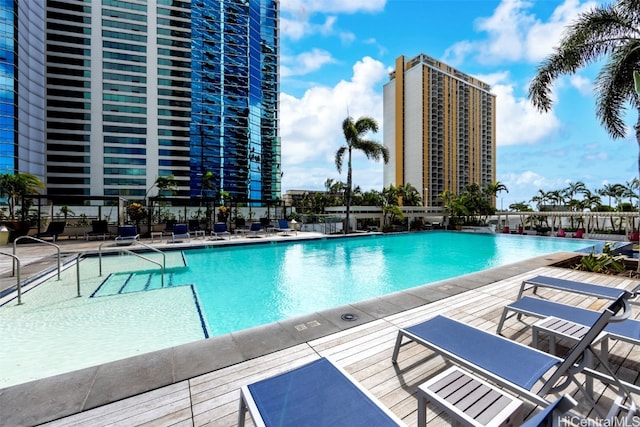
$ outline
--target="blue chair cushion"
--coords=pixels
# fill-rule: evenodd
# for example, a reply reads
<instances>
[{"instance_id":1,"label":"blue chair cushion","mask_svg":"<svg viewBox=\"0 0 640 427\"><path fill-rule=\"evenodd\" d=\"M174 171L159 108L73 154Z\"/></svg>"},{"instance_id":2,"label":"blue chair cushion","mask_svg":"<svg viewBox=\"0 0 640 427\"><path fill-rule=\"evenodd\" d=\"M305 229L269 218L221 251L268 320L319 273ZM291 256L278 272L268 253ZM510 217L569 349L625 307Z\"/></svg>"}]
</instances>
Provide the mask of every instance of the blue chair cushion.
<instances>
[{"instance_id":1,"label":"blue chair cushion","mask_svg":"<svg viewBox=\"0 0 640 427\"><path fill-rule=\"evenodd\" d=\"M550 368L559 363L561 359L519 344L503 337L480 330L443 316L437 316L429 320L405 329L407 331L423 340L440 348L493 374L525 389L530 390Z\"/></svg>"},{"instance_id":2,"label":"blue chair cushion","mask_svg":"<svg viewBox=\"0 0 640 427\"><path fill-rule=\"evenodd\" d=\"M277 376L249 385L248 387L261 415L267 426L297 427L304 426L332 427L336 426L365 427L397 425L385 412L327 359L323 358L301 367Z\"/></svg>"}]
</instances>

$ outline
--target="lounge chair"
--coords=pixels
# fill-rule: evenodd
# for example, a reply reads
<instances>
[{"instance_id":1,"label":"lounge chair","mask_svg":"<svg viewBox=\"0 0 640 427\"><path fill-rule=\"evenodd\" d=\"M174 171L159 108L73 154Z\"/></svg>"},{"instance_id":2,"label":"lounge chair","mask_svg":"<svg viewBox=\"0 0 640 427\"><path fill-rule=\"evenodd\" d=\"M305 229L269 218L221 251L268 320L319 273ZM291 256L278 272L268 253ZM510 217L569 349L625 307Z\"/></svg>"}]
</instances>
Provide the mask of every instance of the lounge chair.
<instances>
[{"instance_id":1,"label":"lounge chair","mask_svg":"<svg viewBox=\"0 0 640 427\"><path fill-rule=\"evenodd\" d=\"M230 238L230 233L227 229L227 224L224 222L219 222L214 224L214 228L211 232L211 236L216 238L219 237L224 238L223 236L227 235L229 240Z\"/></svg>"},{"instance_id":2,"label":"lounge chair","mask_svg":"<svg viewBox=\"0 0 640 427\"><path fill-rule=\"evenodd\" d=\"M134 225L124 225L118 227L118 235L115 239L117 245L123 245L130 244L138 240L140 236L137 232L137 227Z\"/></svg>"},{"instance_id":3,"label":"lounge chair","mask_svg":"<svg viewBox=\"0 0 640 427\"><path fill-rule=\"evenodd\" d=\"M92 230L85 233L85 240L89 240L93 237L97 238L95 239L101 238L102 240L106 240L106 238L110 233L108 226L108 222L105 220L92 220Z\"/></svg>"},{"instance_id":4,"label":"lounge chair","mask_svg":"<svg viewBox=\"0 0 640 427\"><path fill-rule=\"evenodd\" d=\"M165 228L163 231L163 234L170 235L173 233L173 229L176 224L177 224L177 220L171 219L167 220L166 219Z\"/></svg>"},{"instance_id":5,"label":"lounge chair","mask_svg":"<svg viewBox=\"0 0 640 427\"><path fill-rule=\"evenodd\" d=\"M600 415L608 418L616 414L621 407L621 400L616 403L606 415L601 412L590 393L574 375L581 372L609 384L615 385L620 396L628 397L631 403L627 409L630 415L635 412L636 408L627 387L637 387L621 382L610 369L607 363L602 364L608 373L596 371L590 368L593 356L600 358L599 353L592 349L591 345L615 314L623 309L624 295L600 313L597 319L581 340L577 342L563 359L446 317L439 315L419 324L399 330L391 361L396 365L401 346L414 342L424 346L442 356L445 360L461 366L539 405L548 406L545 396L564 390L573 381L586 399ZM405 338L408 342L402 343Z\"/></svg>"},{"instance_id":6,"label":"lounge chair","mask_svg":"<svg viewBox=\"0 0 640 427\"><path fill-rule=\"evenodd\" d=\"M584 233L584 229L578 229L574 234L572 237L575 238L583 238Z\"/></svg>"},{"instance_id":7,"label":"lounge chair","mask_svg":"<svg viewBox=\"0 0 640 427\"><path fill-rule=\"evenodd\" d=\"M188 220L188 229L189 233L194 235L197 240L198 237L202 237L204 239L205 234L205 230L201 228L200 224L201 224L199 219L191 219L193 220Z\"/></svg>"},{"instance_id":8,"label":"lounge chair","mask_svg":"<svg viewBox=\"0 0 640 427\"><path fill-rule=\"evenodd\" d=\"M181 239L187 239L187 241L190 241L190 235L187 224L176 224L173 226L172 237L172 242L175 242Z\"/></svg>"},{"instance_id":9,"label":"lounge chair","mask_svg":"<svg viewBox=\"0 0 640 427\"><path fill-rule=\"evenodd\" d=\"M235 225L234 232L237 234L242 234L248 230L248 228L246 224L246 220L243 218L236 218L234 224Z\"/></svg>"},{"instance_id":10,"label":"lounge chair","mask_svg":"<svg viewBox=\"0 0 640 427\"><path fill-rule=\"evenodd\" d=\"M241 393L238 426L243 427L247 410L248 410L256 426L348 426L353 427L404 426L405 424L351 377L348 373L324 357L295 369L255 383L241 387Z\"/></svg>"},{"instance_id":11,"label":"lounge chair","mask_svg":"<svg viewBox=\"0 0 640 427\"><path fill-rule=\"evenodd\" d=\"M246 237L259 237L260 234L265 235L266 235L265 229L264 231L260 222L253 222L250 226L249 230L246 232L251 235Z\"/></svg>"},{"instance_id":12,"label":"lounge chair","mask_svg":"<svg viewBox=\"0 0 640 427\"><path fill-rule=\"evenodd\" d=\"M526 290L532 289L535 295L540 287L581 294L598 298L614 300L626 292L630 292L629 299L635 298L640 290L640 285L630 291L624 289L601 285L552 277L539 275L532 278L523 280L518 293L517 298L521 298Z\"/></svg>"},{"instance_id":13,"label":"lounge chair","mask_svg":"<svg viewBox=\"0 0 640 427\"><path fill-rule=\"evenodd\" d=\"M188 220L188 228L189 232L201 231L200 223L200 220L196 219L191 219L193 220Z\"/></svg>"},{"instance_id":14,"label":"lounge chair","mask_svg":"<svg viewBox=\"0 0 640 427\"><path fill-rule=\"evenodd\" d=\"M278 227L273 230L280 233L282 233L282 235L286 236L291 235L288 233L295 233L297 236L297 230L294 229L289 227L288 221L285 219L279 219L278 222Z\"/></svg>"},{"instance_id":15,"label":"lounge chair","mask_svg":"<svg viewBox=\"0 0 640 427\"><path fill-rule=\"evenodd\" d=\"M61 221L51 221L45 231L37 234L34 236L41 239L45 237L51 237L54 243L56 241L58 236L63 233L67 222Z\"/></svg>"},{"instance_id":16,"label":"lounge chair","mask_svg":"<svg viewBox=\"0 0 640 427\"><path fill-rule=\"evenodd\" d=\"M498 326L497 333L501 334L505 319L514 315L522 315L540 318L553 317L569 321L576 324L589 326L595 322L600 314L598 311L573 306L533 297L526 296L507 305L504 309ZM608 359L608 339L621 340L636 345L640 344L640 320L629 318L624 320L607 324L597 341L601 342L601 352L604 360Z\"/></svg>"},{"instance_id":17,"label":"lounge chair","mask_svg":"<svg viewBox=\"0 0 640 427\"><path fill-rule=\"evenodd\" d=\"M557 237L566 237L566 233L564 229L562 228L560 228L557 233L556 232Z\"/></svg>"}]
</instances>

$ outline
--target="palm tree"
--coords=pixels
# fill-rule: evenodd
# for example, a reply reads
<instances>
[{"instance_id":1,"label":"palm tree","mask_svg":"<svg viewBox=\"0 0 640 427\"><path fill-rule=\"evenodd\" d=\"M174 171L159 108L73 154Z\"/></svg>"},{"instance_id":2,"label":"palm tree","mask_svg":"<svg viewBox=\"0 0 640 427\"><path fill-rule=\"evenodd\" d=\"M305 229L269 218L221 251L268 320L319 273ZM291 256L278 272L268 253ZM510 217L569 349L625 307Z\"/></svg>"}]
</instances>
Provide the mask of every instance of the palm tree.
<instances>
[{"instance_id":1,"label":"palm tree","mask_svg":"<svg viewBox=\"0 0 640 427\"><path fill-rule=\"evenodd\" d=\"M542 62L529 88L529 96L534 106L541 111L549 111L552 105L551 94L551 86L559 76L575 74L578 70L594 63L604 60L603 65L595 80L596 100L596 116L608 134L614 139L623 138L626 134L626 127L624 121L627 102L638 112L638 119L634 127L636 140L640 148L640 95L636 90L634 82L634 70L640 69L640 2L636 0L620 0L614 3L595 7L584 13L571 25L567 27L564 34L554 52ZM640 151L639 149L638 168L640 174Z\"/></svg>"},{"instance_id":2,"label":"palm tree","mask_svg":"<svg viewBox=\"0 0 640 427\"><path fill-rule=\"evenodd\" d=\"M566 199L567 204L572 205L572 202L575 198L577 194L584 194L587 189L585 183L578 181L574 183L570 181L567 186L563 191L565 193L567 200Z\"/></svg>"},{"instance_id":3,"label":"palm tree","mask_svg":"<svg viewBox=\"0 0 640 427\"><path fill-rule=\"evenodd\" d=\"M400 193L400 198L401 196L403 206L420 206L422 202L422 198L420 194L416 188L410 183L407 183L403 186L399 186L398 189Z\"/></svg>"},{"instance_id":4,"label":"palm tree","mask_svg":"<svg viewBox=\"0 0 640 427\"><path fill-rule=\"evenodd\" d=\"M44 189L44 183L35 175L27 173L19 173L13 174L8 173L0 175L0 197L6 197L9 210L9 217L16 220L16 204L19 202L23 203L21 212L22 216L21 220L25 220L30 202L24 199L24 196L29 195L38 194L40 189Z\"/></svg>"},{"instance_id":5,"label":"palm tree","mask_svg":"<svg viewBox=\"0 0 640 427\"><path fill-rule=\"evenodd\" d=\"M611 199L612 197L616 197L617 192L617 188L616 185L612 184L605 184L603 188L596 191L599 195L604 197L608 197L608 205L610 209L611 207Z\"/></svg>"},{"instance_id":6,"label":"palm tree","mask_svg":"<svg viewBox=\"0 0 640 427\"><path fill-rule=\"evenodd\" d=\"M398 217L402 218L402 212L398 205L398 200L401 194L401 187L397 187L390 183L389 187L384 187L381 193L381 198L383 214L383 229L389 226L393 225L393 221Z\"/></svg>"},{"instance_id":7,"label":"palm tree","mask_svg":"<svg viewBox=\"0 0 640 427\"><path fill-rule=\"evenodd\" d=\"M542 208L549 200L549 194L544 191L545 190L539 189L537 195L536 195L531 198L531 202L532 202L536 203L536 207L538 211L542 210Z\"/></svg>"},{"instance_id":8,"label":"palm tree","mask_svg":"<svg viewBox=\"0 0 640 427\"><path fill-rule=\"evenodd\" d=\"M389 151L387 147L375 141L363 138L368 132L378 132L378 124L373 118L364 116L355 121L349 116L343 122L342 126L346 144L340 147L336 153L335 160L336 168L340 174L342 171L342 167L345 154L347 155L347 180L345 192L346 200L346 223L344 233L348 233L350 225L350 214L352 183L352 153L353 149L362 151L367 158L377 160L382 158L385 164L389 162Z\"/></svg>"},{"instance_id":9,"label":"palm tree","mask_svg":"<svg viewBox=\"0 0 640 427\"><path fill-rule=\"evenodd\" d=\"M168 192L173 196L177 191L178 187L177 182L173 174L165 177L159 176L154 183L158 190L159 195L164 195L162 194Z\"/></svg>"},{"instance_id":10,"label":"palm tree","mask_svg":"<svg viewBox=\"0 0 640 427\"><path fill-rule=\"evenodd\" d=\"M492 202L502 191L509 192L507 188L502 182L496 181L497 182L485 184L483 190L487 197L489 202Z\"/></svg>"}]
</instances>

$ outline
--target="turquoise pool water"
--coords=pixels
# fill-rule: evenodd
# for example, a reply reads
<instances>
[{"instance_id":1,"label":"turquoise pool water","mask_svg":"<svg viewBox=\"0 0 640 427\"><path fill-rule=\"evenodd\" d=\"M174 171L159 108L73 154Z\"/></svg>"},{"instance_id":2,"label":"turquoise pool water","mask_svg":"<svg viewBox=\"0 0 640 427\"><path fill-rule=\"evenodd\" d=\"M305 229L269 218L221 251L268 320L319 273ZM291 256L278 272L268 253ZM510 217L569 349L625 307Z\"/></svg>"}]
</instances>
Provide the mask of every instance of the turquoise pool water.
<instances>
[{"instance_id":1,"label":"turquoise pool water","mask_svg":"<svg viewBox=\"0 0 640 427\"><path fill-rule=\"evenodd\" d=\"M194 284L210 336L215 336L312 312L359 301L433 282L514 262L559 250L574 251L590 248L593 244L583 240L465 233L433 232L395 235L373 235L357 238L336 238L301 242L252 245L229 248L213 248L184 251L187 267L173 270L169 280L172 285ZM150 281L147 277L131 288L138 291Z\"/></svg>"},{"instance_id":2,"label":"turquoise pool water","mask_svg":"<svg viewBox=\"0 0 640 427\"><path fill-rule=\"evenodd\" d=\"M334 238L308 241L268 242L264 239L255 239L265 243L230 247L217 245L205 248L166 252L167 271L164 280L144 262L134 256L108 256L103 259L103 274L99 275L98 258L84 258L79 268L81 297L77 297L78 271L74 266L62 271L60 281L53 276L29 287L23 294L23 304L17 305L14 294L0 297L0 388L179 345L214 336L366 299L460 275L514 262L551 252L586 250L599 243L585 240L439 232L385 235L371 235L355 238ZM160 253L146 253L148 257L161 260Z\"/></svg>"}]
</instances>

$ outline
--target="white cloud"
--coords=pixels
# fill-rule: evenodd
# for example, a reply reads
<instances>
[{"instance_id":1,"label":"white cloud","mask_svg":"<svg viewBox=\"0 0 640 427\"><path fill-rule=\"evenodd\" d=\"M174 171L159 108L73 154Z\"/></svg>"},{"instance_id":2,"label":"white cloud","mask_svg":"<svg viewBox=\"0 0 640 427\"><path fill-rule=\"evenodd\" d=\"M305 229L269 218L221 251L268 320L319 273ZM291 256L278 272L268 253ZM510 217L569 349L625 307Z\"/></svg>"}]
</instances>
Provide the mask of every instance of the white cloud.
<instances>
[{"instance_id":1,"label":"white cloud","mask_svg":"<svg viewBox=\"0 0 640 427\"><path fill-rule=\"evenodd\" d=\"M307 15L315 13L347 13L370 12L377 12L383 10L387 0L351 0L347 1L341 0L280 0L280 10L283 12L294 13L300 15Z\"/></svg>"},{"instance_id":2,"label":"white cloud","mask_svg":"<svg viewBox=\"0 0 640 427\"><path fill-rule=\"evenodd\" d=\"M287 37L293 40L298 40L313 34L319 34L326 36L334 34L337 17L331 15L382 12L387 0L351 0L347 1L339 0L281 0L280 5L280 30L282 37ZM340 32L339 37L345 42L349 42L355 39L355 35L348 32ZM312 23L312 16L316 14L326 15L322 24Z\"/></svg>"},{"instance_id":3,"label":"white cloud","mask_svg":"<svg viewBox=\"0 0 640 427\"><path fill-rule=\"evenodd\" d=\"M329 52L319 49L314 49L311 51L302 53L294 57L281 56L281 60L280 73L281 77L299 76L304 75L319 69L324 65L337 62L336 61Z\"/></svg>"},{"instance_id":4,"label":"white cloud","mask_svg":"<svg viewBox=\"0 0 640 427\"><path fill-rule=\"evenodd\" d=\"M522 185L535 187L536 188L540 188L544 187L548 185L546 178L533 171L525 171L519 174L512 174L508 175L509 181L514 183L515 185L522 186Z\"/></svg>"},{"instance_id":5,"label":"white cloud","mask_svg":"<svg viewBox=\"0 0 640 427\"><path fill-rule=\"evenodd\" d=\"M548 191L549 189L562 188L566 185L562 180L550 180L546 177L534 171L528 170L520 173L512 173L502 174L498 176L498 181L505 185L508 189L508 193L501 193L499 197L501 202L497 206L502 209L507 209L510 204L522 202L529 203L532 197L536 195L539 189L548 189L542 191Z\"/></svg>"},{"instance_id":6,"label":"white cloud","mask_svg":"<svg viewBox=\"0 0 640 427\"><path fill-rule=\"evenodd\" d=\"M343 45L348 45L354 42L357 38L355 34L350 32L342 32L338 35L341 40Z\"/></svg>"},{"instance_id":7,"label":"white cloud","mask_svg":"<svg viewBox=\"0 0 640 427\"><path fill-rule=\"evenodd\" d=\"M386 55L388 51L386 47L382 46L375 38L370 38L362 41L363 44L367 45L371 45L376 47L378 51L378 55L382 57L382 56Z\"/></svg>"},{"instance_id":8,"label":"white cloud","mask_svg":"<svg viewBox=\"0 0 640 427\"><path fill-rule=\"evenodd\" d=\"M577 74L575 75L570 75L569 79L571 86L577 89L581 94L586 95L593 95L593 84L592 80Z\"/></svg>"},{"instance_id":9,"label":"white cloud","mask_svg":"<svg viewBox=\"0 0 640 427\"><path fill-rule=\"evenodd\" d=\"M287 17L280 17L280 31L283 37L287 37L295 41L299 40L307 36L314 34L320 34L324 36L330 35L334 33L334 26L337 21L337 18L333 16L328 16L323 23L317 24L313 23L306 19L290 19Z\"/></svg>"},{"instance_id":10,"label":"white cloud","mask_svg":"<svg viewBox=\"0 0 640 427\"><path fill-rule=\"evenodd\" d=\"M287 37L293 40L299 40L305 36L309 32L308 28L309 24L308 21L305 21L293 19L289 19L286 17L280 17L280 30L282 35Z\"/></svg>"},{"instance_id":11,"label":"white cloud","mask_svg":"<svg viewBox=\"0 0 640 427\"><path fill-rule=\"evenodd\" d=\"M519 98L514 95L514 84L509 81L509 72L502 72L488 75L477 76L480 80L492 85L492 91L496 96L496 112L497 146L536 143L544 137L558 130L560 126L560 122L553 112L540 114L526 98Z\"/></svg>"},{"instance_id":12,"label":"white cloud","mask_svg":"<svg viewBox=\"0 0 640 427\"><path fill-rule=\"evenodd\" d=\"M342 80L333 87L319 86L308 89L300 99L282 92L280 102L283 175L283 189L296 188L322 188L325 178L341 179L335 170L334 159L336 151L344 142L342 131L342 122L348 114L355 118L363 116L372 116L382 127L382 96L379 88L389 72L381 62L366 57L354 64L352 78L348 81ZM354 182L363 182L368 173L359 170ZM367 161L377 168L378 181L382 181L381 166L375 166L375 162ZM382 142L382 131L371 137Z\"/></svg>"},{"instance_id":13,"label":"white cloud","mask_svg":"<svg viewBox=\"0 0 640 427\"><path fill-rule=\"evenodd\" d=\"M481 64L492 64L506 61L513 62L524 60L531 62L538 62L553 52L553 48L558 42L564 29L577 18L579 14L597 5L597 3L592 1L582 3L578 0L566 0L557 6L547 21L543 21L529 12L532 6L532 2L521 0L502 0L492 16L484 18L479 18L476 22L477 30L486 34L486 38L473 41L465 40L455 43L445 53L445 61L455 65L459 64L468 56L473 55L473 60Z\"/></svg>"}]
</instances>

